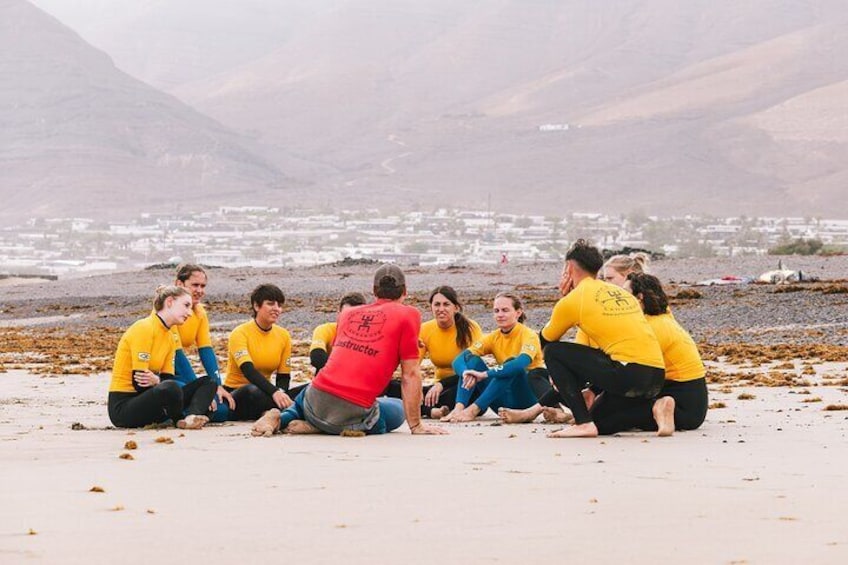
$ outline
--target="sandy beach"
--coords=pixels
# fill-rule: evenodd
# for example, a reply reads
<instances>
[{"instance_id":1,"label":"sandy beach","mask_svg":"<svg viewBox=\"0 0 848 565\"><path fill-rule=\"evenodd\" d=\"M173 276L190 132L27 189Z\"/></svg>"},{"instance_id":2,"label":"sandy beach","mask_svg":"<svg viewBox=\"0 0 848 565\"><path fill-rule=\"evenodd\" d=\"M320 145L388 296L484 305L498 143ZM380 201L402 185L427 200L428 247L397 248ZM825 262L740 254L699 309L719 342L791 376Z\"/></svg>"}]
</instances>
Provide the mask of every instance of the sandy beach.
<instances>
[{"instance_id":1,"label":"sandy beach","mask_svg":"<svg viewBox=\"0 0 848 565\"><path fill-rule=\"evenodd\" d=\"M368 563L398 560L408 563L504 562L551 559L608 563L843 563L848 555L848 537L842 521L848 496L844 480L848 412L823 409L828 405L848 404L848 390L838 387L784 388L734 388L729 394L712 390L712 401L726 403L726 408L712 409L702 429L662 439L641 431L588 440L552 440L544 434L556 427L544 424L500 425L491 413L478 423L449 425L449 437L412 437L404 429L382 437L354 438L303 436L250 437L248 424L224 424L193 433L171 429L130 431L110 429L103 398L108 375L40 377L14 371L3 376L1 470L4 510L0 515L0 557L4 562L87 563L267 562L281 559L312 563ZM138 449L124 450L127 441L135 441Z\"/></svg>"},{"instance_id":2,"label":"sandy beach","mask_svg":"<svg viewBox=\"0 0 848 565\"><path fill-rule=\"evenodd\" d=\"M127 431L112 429L106 413L109 350L125 321L147 308L146 288L163 273L143 274L137 290L119 282L109 293L109 278L5 287L0 294L3 347L0 408L0 486L4 503L0 518L0 563L205 563L294 561L305 563L464 563L562 561L605 563L844 563L848 558L848 536L843 521L848 495L844 482L848 437L848 359L845 355L844 294L826 294L811 287L774 295L774 289L706 290L703 299L676 302L675 311L702 343L713 347L709 368L712 407L702 428L663 439L642 431L584 440L552 440L544 436L558 427L546 424L500 425L492 413L477 423L445 425L450 436L412 438L405 427L386 436L362 438L303 436L250 437L248 423L229 423L190 433L172 429ZM367 280L367 268L347 276L314 272L297 287L279 273L292 304L285 315L302 342L306 329L344 289L333 286L334 280L355 288ZM471 297L475 317L487 323L485 298L503 287L522 289L543 301L554 290L544 283L551 273L454 272L447 280ZM236 300L236 283L248 287L267 274L215 273L211 274L210 302L220 306L212 315L220 335L244 315L221 306ZM91 365L72 364L64 356L81 353L72 336L80 335L103 360ZM732 312L742 307L759 312L758 303L779 305L769 315L787 318L780 324ZM419 298L442 273L409 275ZM817 329L799 316L826 300L821 317L828 325ZM41 342L77 349L53 356L36 352ZM541 320L549 304L539 304L535 320Z\"/></svg>"}]
</instances>

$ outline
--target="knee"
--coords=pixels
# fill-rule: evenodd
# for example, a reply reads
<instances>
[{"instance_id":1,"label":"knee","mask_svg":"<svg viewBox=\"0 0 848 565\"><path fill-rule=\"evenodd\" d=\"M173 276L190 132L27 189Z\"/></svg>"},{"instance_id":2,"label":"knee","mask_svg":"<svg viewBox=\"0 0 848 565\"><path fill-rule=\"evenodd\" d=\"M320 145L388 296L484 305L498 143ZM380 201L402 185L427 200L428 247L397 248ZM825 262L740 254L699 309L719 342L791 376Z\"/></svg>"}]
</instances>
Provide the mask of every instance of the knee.
<instances>
[{"instance_id":1,"label":"knee","mask_svg":"<svg viewBox=\"0 0 848 565\"><path fill-rule=\"evenodd\" d=\"M488 368L485 362L481 357L467 353L466 361L466 365L469 369L477 371L486 371Z\"/></svg>"},{"instance_id":2,"label":"knee","mask_svg":"<svg viewBox=\"0 0 848 565\"><path fill-rule=\"evenodd\" d=\"M180 385L177 381L169 379L160 383L156 388L157 392L162 396L170 399L181 398L182 396L182 389Z\"/></svg>"}]
</instances>

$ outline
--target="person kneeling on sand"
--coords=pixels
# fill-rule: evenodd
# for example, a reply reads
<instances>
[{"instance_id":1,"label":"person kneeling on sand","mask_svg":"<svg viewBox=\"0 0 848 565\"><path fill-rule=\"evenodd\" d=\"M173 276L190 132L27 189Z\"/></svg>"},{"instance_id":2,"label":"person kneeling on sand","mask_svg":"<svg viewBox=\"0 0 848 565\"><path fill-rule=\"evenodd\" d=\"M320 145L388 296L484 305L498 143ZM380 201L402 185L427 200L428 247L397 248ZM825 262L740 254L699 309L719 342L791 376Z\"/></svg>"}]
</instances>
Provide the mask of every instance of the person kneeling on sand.
<instances>
[{"instance_id":1,"label":"person kneeling on sand","mask_svg":"<svg viewBox=\"0 0 848 565\"><path fill-rule=\"evenodd\" d=\"M422 401L422 391L418 344L421 316L417 309L402 304L407 294L404 274L398 266L384 263L375 273L373 290L377 299L374 303L345 309L338 317L337 336L326 364L310 384L295 400L294 404L282 413L275 409L268 410L253 426L253 435L269 435L281 427L291 433L319 432L334 435L387 433L401 426L405 417L412 434L445 434L445 430L422 422L419 407ZM399 362L401 367L402 399L378 397L386 388Z\"/></svg>"},{"instance_id":2,"label":"person kneeling on sand","mask_svg":"<svg viewBox=\"0 0 848 565\"><path fill-rule=\"evenodd\" d=\"M562 297L554 307L551 318L539 334L548 371L562 401L573 413L574 425L553 433L549 437L594 437L600 434L588 407L595 398L593 390L615 397L650 399L656 397L664 382L665 367L659 343L643 314L637 299L623 288L595 279L604 262L597 248L580 238L568 251L559 286ZM575 325L598 349L581 343L560 342L561 337ZM528 409L526 416L535 418L543 409L540 404ZM593 386L585 394L581 389L586 382Z\"/></svg>"},{"instance_id":3,"label":"person kneeling on sand","mask_svg":"<svg viewBox=\"0 0 848 565\"><path fill-rule=\"evenodd\" d=\"M639 301L650 325L660 344L665 364L665 382L656 399L626 398L604 395L597 399L592 410L592 415L600 433L604 435L636 428L648 431L656 431L658 436L671 436L675 429L684 430L697 429L704 421L708 407L708 394L705 377L706 371L696 344L686 330L681 327L669 310L667 297L659 280L652 275L632 273L628 276L626 286Z\"/></svg>"},{"instance_id":4,"label":"person kneeling on sand","mask_svg":"<svg viewBox=\"0 0 848 565\"><path fill-rule=\"evenodd\" d=\"M208 377L198 378L182 387L174 380L174 362L179 336L171 331L172 326L184 323L192 314L192 294L184 288L175 286L159 286L156 291L153 314L131 325L121 338L116 351L108 397L108 411L110 420L117 427L135 428L171 420L181 429L201 429L209 420L209 409L218 385Z\"/></svg>"}]
</instances>

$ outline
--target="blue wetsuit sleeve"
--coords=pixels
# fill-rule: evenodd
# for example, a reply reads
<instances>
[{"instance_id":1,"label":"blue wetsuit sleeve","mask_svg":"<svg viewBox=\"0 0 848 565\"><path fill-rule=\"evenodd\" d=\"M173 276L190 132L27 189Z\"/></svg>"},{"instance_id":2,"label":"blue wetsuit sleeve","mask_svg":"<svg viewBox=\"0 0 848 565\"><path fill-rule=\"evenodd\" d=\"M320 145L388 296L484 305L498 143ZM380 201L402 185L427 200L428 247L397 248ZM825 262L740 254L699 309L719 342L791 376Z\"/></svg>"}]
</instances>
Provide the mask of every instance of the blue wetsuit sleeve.
<instances>
[{"instance_id":1,"label":"blue wetsuit sleeve","mask_svg":"<svg viewBox=\"0 0 848 565\"><path fill-rule=\"evenodd\" d=\"M198 348L199 357L207 375L220 386L221 383L217 358L213 349L211 346Z\"/></svg>"},{"instance_id":2,"label":"blue wetsuit sleeve","mask_svg":"<svg viewBox=\"0 0 848 565\"><path fill-rule=\"evenodd\" d=\"M174 362L175 372L175 380L184 385L193 381L197 378L185 353L181 348L176 351Z\"/></svg>"},{"instance_id":3,"label":"blue wetsuit sleeve","mask_svg":"<svg viewBox=\"0 0 848 565\"><path fill-rule=\"evenodd\" d=\"M530 356L526 354L521 354L515 358L509 360L501 366L492 368L487 371L487 373L490 378L501 379L507 379L514 378L525 372L532 360Z\"/></svg>"}]
</instances>

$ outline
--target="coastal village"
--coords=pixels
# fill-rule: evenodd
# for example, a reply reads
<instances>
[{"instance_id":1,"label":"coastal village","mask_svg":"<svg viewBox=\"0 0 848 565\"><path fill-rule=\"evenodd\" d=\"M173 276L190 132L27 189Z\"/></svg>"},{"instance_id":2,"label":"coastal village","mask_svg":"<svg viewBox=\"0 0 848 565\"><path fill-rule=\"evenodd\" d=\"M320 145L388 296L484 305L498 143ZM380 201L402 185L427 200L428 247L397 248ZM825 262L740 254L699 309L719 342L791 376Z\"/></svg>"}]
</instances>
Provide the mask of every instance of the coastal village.
<instances>
[{"instance_id":1,"label":"coastal village","mask_svg":"<svg viewBox=\"0 0 848 565\"><path fill-rule=\"evenodd\" d=\"M61 277L142 268L153 264L186 261L221 267L290 267L323 264L360 258L420 265L467 265L546 262L561 262L563 250L576 237L589 238L605 249L639 248L673 257L760 255L779 244L799 239L815 239L836 252L848 249L848 220L829 220L818 218L714 218L698 217L658 218L639 213L612 215L596 213L572 213L565 216L518 215L489 211L440 210L385 214L377 210L325 213L254 206L250 207L219 207L216 211L189 215L185 213L161 214L142 213L135 220L119 222L79 218L33 219L20 226L0 230L0 276L34 276Z\"/></svg>"}]
</instances>

